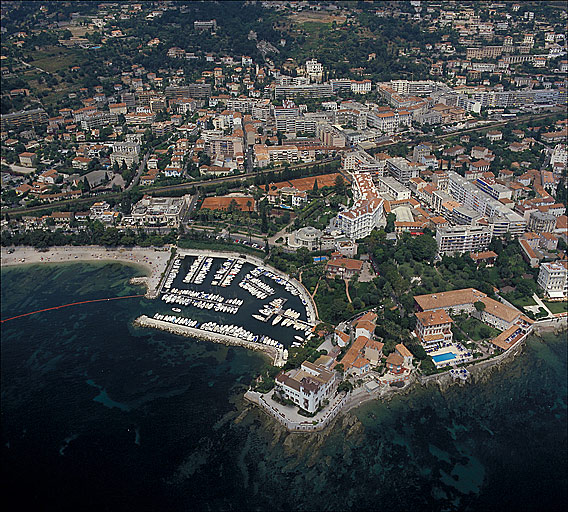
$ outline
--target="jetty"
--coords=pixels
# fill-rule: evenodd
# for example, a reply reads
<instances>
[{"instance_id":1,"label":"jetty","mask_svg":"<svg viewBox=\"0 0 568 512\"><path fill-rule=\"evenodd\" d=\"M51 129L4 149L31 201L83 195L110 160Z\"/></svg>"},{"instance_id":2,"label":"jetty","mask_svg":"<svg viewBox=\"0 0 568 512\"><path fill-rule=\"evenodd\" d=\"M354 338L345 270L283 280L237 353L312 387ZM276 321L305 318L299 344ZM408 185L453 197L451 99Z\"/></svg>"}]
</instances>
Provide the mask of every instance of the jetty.
<instances>
[{"instance_id":1,"label":"jetty","mask_svg":"<svg viewBox=\"0 0 568 512\"><path fill-rule=\"evenodd\" d=\"M241 346L253 350L264 352L272 358L274 367L282 367L286 363L288 355L288 350L256 342L244 340L240 338L226 334L218 333L194 327L190 327L185 325L175 324L143 315L134 320L134 325L140 327L158 329L175 334L193 338L200 339L222 344L236 346Z\"/></svg>"}]
</instances>

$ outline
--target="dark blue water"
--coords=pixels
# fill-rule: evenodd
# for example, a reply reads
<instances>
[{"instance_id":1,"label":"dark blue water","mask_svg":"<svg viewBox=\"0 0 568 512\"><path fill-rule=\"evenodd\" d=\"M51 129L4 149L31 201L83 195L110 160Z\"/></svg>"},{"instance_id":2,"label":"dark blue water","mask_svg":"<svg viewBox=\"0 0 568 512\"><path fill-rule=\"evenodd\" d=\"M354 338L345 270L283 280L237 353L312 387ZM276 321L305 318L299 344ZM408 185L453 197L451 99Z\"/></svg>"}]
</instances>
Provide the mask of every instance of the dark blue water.
<instances>
[{"instance_id":1,"label":"dark blue water","mask_svg":"<svg viewBox=\"0 0 568 512\"><path fill-rule=\"evenodd\" d=\"M4 323L1 328L2 472L4 502L15 503L19 510L402 510L563 510L567 499L566 341L563 335L530 340L524 353L493 376L489 382L451 388L443 394L437 389L419 389L388 404L368 403L320 435L287 434L242 400L242 392L267 362L258 353L131 327L131 321L140 314L155 312L156 304L141 298L120 301L95 303L43 313ZM140 270L118 264L71 264L2 270L2 317L81 300L140 292L127 283Z\"/></svg>"}]
</instances>

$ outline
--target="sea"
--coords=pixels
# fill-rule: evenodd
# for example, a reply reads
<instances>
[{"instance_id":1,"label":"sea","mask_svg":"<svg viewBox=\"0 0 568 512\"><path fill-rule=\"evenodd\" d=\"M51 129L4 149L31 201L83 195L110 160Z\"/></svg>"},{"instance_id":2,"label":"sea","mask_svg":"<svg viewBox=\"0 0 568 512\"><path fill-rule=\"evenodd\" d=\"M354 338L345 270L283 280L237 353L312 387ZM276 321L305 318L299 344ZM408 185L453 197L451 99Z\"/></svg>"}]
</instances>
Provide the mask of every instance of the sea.
<instances>
[{"instance_id":1,"label":"sea","mask_svg":"<svg viewBox=\"0 0 568 512\"><path fill-rule=\"evenodd\" d=\"M488 382L453 386L443 393L436 387L418 388L387 403L372 401L339 418L334 425L319 434L289 434L242 397L249 384L267 364L264 354L132 326L135 317L156 312L156 301L139 298L89 303L32 315L1 323L1 371L2 501L19 510L56 511L436 511L564 511L568 501L567 462L567 344L565 334L530 337L521 355L492 374ZM74 302L143 293L143 289L129 284L129 278L143 274L143 269L120 263L26 265L1 269L1 318Z\"/></svg>"}]
</instances>

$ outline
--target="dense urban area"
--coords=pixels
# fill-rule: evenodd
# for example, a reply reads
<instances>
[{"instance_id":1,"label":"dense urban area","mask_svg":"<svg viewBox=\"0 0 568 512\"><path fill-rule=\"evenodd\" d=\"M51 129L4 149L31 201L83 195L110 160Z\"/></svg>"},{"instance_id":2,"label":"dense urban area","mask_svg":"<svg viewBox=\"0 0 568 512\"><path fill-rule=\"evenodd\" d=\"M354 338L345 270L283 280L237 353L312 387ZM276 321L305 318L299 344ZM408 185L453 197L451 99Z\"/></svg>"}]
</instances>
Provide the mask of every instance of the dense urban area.
<instances>
[{"instance_id":1,"label":"dense urban area","mask_svg":"<svg viewBox=\"0 0 568 512\"><path fill-rule=\"evenodd\" d=\"M289 349L281 366L268 365L251 386L251 399L273 411L299 405L299 413L322 423L352 397L377 396L442 374L465 382L473 366L499 360L516 350L537 325L566 325L568 292L567 151L568 62L566 32L568 13L565 2L414 2L271 1L267 2L2 2L1 99L1 245L7 254L27 245L42 251L58 246L140 247L230 252L256 258L299 282L315 306L314 334Z\"/></svg>"}]
</instances>

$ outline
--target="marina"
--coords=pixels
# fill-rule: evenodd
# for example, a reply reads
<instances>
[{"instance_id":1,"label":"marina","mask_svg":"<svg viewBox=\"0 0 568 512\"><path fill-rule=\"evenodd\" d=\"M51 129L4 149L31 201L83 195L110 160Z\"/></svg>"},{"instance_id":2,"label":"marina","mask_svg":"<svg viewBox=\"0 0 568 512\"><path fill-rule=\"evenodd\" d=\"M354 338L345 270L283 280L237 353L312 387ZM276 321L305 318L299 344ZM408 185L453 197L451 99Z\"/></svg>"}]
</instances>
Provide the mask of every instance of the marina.
<instances>
[{"instance_id":1,"label":"marina","mask_svg":"<svg viewBox=\"0 0 568 512\"><path fill-rule=\"evenodd\" d=\"M251 262L248 257L229 256L225 257L212 256L203 253L195 254L179 253L171 262L160 292L161 303L168 307L168 311L158 307L149 317L153 326L184 331L189 327L195 335L196 330L208 339L227 340L227 336L233 340L279 351L278 359L286 362L288 348L301 346L313 336L314 323L301 289L302 285L280 275L263 265Z\"/></svg>"}]
</instances>

